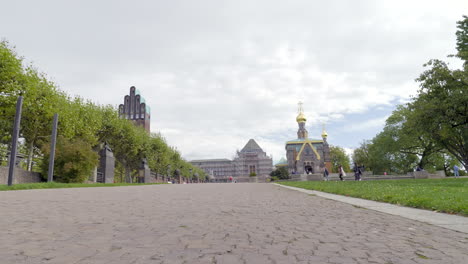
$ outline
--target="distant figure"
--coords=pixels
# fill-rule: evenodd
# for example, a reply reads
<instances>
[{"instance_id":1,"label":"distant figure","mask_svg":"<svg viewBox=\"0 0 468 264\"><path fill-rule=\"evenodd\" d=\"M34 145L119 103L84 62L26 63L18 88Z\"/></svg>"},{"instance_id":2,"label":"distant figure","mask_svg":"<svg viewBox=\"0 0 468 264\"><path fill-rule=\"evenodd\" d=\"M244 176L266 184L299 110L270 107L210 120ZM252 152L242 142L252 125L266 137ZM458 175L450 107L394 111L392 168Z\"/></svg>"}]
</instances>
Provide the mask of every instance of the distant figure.
<instances>
[{"instance_id":1,"label":"distant figure","mask_svg":"<svg viewBox=\"0 0 468 264\"><path fill-rule=\"evenodd\" d=\"M325 166L324 172L323 176L324 174L324 180L327 181L329 180L329 176L328 178L329 174L329 173L326 167Z\"/></svg>"},{"instance_id":2,"label":"distant figure","mask_svg":"<svg viewBox=\"0 0 468 264\"><path fill-rule=\"evenodd\" d=\"M232 182L233 179L231 175L229 178L230 183L231 182Z\"/></svg>"},{"instance_id":3,"label":"distant figure","mask_svg":"<svg viewBox=\"0 0 468 264\"><path fill-rule=\"evenodd\" d=\"M355 181L361 181L362 170L360 166L357 166L356 162L355 164L354 162L353 172L354 170Z\"/></svg>"},{"instance_id":4,"label":"distant figure","mask_svg":"<svg viewBox=\"0 0 468 264\"><path fill-rule=\"evenodd\" d=\"M355 181L359 180L358 179L358 167L356 163L354 163L353 170L355 178Z\"/></svg>"},{"instance_id":5,"label":"distant figure","mask_svg":"<svg viewBox=\"0 0 468 264\"><path fill-rule=\"evenodd\" d=\"M459 178L459 167L456 165L454 165L453 170L454 170L454 174L455 178Z\"/></svg>"},{"instance_id":6,"label":"distant figure","mask_svg":"<svg viewBox=\"0 0 468 264\"><path fill-rule=\"evenodd\" d=\"M340 181L341 181L345 180L342 178L346 176L346 173L345 173L343 168L340 164L339 169L339 175Z\"/></svg>"}]
</instances>

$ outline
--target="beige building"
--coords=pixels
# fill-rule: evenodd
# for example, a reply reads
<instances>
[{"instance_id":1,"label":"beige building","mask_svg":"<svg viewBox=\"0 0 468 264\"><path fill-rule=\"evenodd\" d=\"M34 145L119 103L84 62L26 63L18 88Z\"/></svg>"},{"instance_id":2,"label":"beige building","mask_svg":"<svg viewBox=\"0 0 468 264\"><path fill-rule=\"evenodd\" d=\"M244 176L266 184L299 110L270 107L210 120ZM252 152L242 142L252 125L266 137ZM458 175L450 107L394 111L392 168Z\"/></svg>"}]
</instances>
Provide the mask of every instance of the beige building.
<instances>
[{"instance_id":1,"label":"beige building","mask_svg":"<svg viewBox=\"0 0 468 264\"><path fill-rule=\"evenodd\" d=\"M241 151L236 152L236 156L233 160L225 159L215 159L193 160L189 162L193 165L197 166L204 170L215 182L228 182L230 177L237 182L243 182L256 181L265 182L273 168L272 158L267 155L257 143L254 139L250 139Z\"/></svg>"}]
</instances>

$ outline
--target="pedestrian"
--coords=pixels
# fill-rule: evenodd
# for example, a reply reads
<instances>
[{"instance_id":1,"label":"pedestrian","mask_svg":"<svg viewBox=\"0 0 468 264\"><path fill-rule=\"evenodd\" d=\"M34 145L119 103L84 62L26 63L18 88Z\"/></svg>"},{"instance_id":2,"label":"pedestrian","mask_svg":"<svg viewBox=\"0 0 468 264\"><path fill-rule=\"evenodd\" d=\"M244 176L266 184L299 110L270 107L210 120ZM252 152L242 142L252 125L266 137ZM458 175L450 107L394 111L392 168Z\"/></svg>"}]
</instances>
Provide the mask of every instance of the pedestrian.
<instances>
[{"instance_id":1,"label":"pedestrian","mask_svg":"<svg viewBox=\"0 0 468 264\"><path fill-rule=\"evenodd\" d=\"M358 171L358 167L356 163L354 163L353 170L355 178L355 181L358 181L359 179Z\"/></svg>"},{"instance_id":2,"label":"pedestrian","mask_svg":"<svg viewBox=\"0 0 468 264\"><path fill-rule=\"evenodd\" d=\"M345 180L342 178L346 176L346 173L345 173L343 168L340 164L339 169L339 175L340 181L341 181Z\"/></svg>"},{"instance_id":3,"label":"pedestrian","mask_svg":"<svg viewBox=\"0 0 468 264\"><path fill-rule=\"evenodd\" d=\"M456 165L454 165L453 169L455 178L459 178L459 167Z\"/></svg>"},{"instance_id":4,"label":"pedestrian","mask_svg":"<svg viewBox=\"0 0 468 264\"><path fill-rule=\"evenodd\" d=\"M324 172L323 176L324 174L324 180L327 181L329 180L329 176L328 178L329 174L329 173L326 167L325 166Z\"/></svg>"},{"instance_id":5,"label":"pedestrian","mask_svg":"<svg viewBox=\"0 0 468 264\"><path fill-rule=\"evenodd\" d=\"M354 170L355 181L361 181L362 169L364 167L359 166L355 163L354 162L353 172Z\"/></svg>"}]
</instances>

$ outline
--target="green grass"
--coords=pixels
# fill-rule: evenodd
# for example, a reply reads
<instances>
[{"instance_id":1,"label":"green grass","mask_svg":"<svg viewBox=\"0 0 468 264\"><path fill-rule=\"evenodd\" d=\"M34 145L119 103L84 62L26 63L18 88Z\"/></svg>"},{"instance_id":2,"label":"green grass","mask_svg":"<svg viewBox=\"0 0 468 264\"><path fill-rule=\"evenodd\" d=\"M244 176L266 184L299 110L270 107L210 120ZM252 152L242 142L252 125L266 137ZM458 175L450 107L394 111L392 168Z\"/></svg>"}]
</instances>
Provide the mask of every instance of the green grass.
<instances>
[{"instance_id":1,"label":"green grass","mask_svg":"<svg viewBox=\"0 0 468 264\"><path fill-rule=\"evenodd\" d=\"M468 178L452 179L418 179L362 181L346 181L342 182L338 181L318 182L320 181L298 182L281 182L280 184L312 190L320 191L354 197L396 204L410 207L426 209L446 213L468 216Z\"/></svg>"},{"instance_id":2,"label":"green grass","mask_svg":"<svg viewBox=\"0 0 468 264\"><path fill-rule=\"evenodd\" d=\"M18 190L37 189L44 189L67 188L73 188L96 187L104 187L125 186L135 186L144 185L165 184L163 183L150 183L146 184L138 183L114 183L110 184L96 183L89 184L81 183L63 183L51 182L49 183L45 182L43 183L35 183L19 184L15 184L11 186L4 185L0 185L0 191Z\"/></svg>"}]
</instances>

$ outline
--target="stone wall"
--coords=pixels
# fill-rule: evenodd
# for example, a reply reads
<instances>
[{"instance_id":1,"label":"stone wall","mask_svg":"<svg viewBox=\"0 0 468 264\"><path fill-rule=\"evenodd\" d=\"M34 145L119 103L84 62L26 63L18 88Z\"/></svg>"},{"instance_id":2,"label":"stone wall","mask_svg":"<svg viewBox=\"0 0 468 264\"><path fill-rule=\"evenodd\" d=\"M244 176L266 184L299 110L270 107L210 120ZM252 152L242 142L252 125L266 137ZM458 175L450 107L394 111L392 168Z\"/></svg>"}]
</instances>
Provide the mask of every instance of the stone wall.
<instances>
[{"instance_id":1,"label":"stone wall","mask_svg":"<svg viewBox=\"0 0 468 264\"><path fill-rule=\"evenodd\" d=\"M442 171L434 174L430 174L426 171L414 171L416 172L411 172L405 175L373 175L370 173L366 173L361 176L362 180L380 180L401 179L426 179L445 178L445 173ZM288 181L320 181L324 180L323 174L308 174L310 175L302 174L293 174L289 176L291 177ZM329 179L333 181L335 180L339 180L339 177L337 173L329 173ZM346 177L344 177L344 180L354 180L355 178L353 172L348 172Z\"/></svg>"},{"instance_id":2,"label":"stone wall","mask_svg":"<svg viewBox=\"0 0 468 264\"><path fill-rule=\"evenodd\" d=\"M42 180L39 173L26 171L20 168L15 168L15 171L13 180L13 184L28 183L34 183L41 182ZM0 184L7 184L8 182L8 171L9 167L2 167L4 166L0 167Z\"/></svg>"},{"instance_id":3,"label":"stone wall","mask_svg":"<svg viewBox=\"0 0 468 264\"><path fill-rule=\"evenodd\" d=\"M412 175L415 179L430 179L445 178L446 176L444 171L437 171L433 174L428 173L430 172L424 171L416 171L408 173L408 175Z\"/></svg>"}]
</instances>

